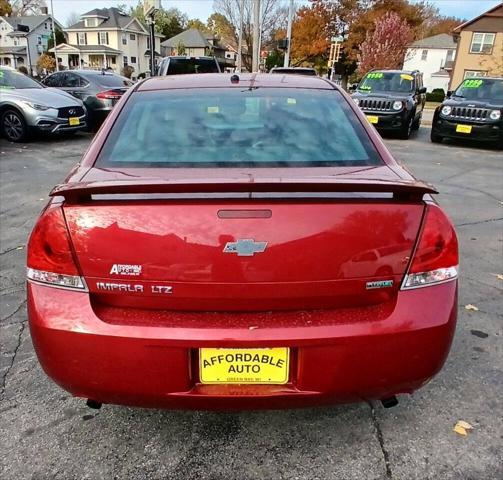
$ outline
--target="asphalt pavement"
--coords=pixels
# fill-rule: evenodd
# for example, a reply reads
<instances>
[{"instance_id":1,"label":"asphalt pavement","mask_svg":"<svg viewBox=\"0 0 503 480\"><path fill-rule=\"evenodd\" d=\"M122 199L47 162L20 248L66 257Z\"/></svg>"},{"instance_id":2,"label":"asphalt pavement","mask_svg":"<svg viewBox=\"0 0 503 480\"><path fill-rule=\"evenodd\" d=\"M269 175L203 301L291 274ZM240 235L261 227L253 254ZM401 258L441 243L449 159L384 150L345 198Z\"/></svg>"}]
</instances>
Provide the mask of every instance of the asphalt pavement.
<instances>
[{"instance_id":1,"label":"asphalt pavement","mask_svg":"<svg viewBox=\"0 0 503 480\"><path fill-rule=\"evenodd\" d=\"M91 410L51 382L41 370L34 353L26 321L24 272L26 239L51 187L63 179L92 139L88 134L17 145L0 140L0 306L0 371L2 378L0 399L0 478L4 480L141 479L313 479L494 480L503 478L503 324L502 307L503 273L503 153L470 144L430 144L428 129L423 127L409 141L386 139L391 151L419 177L438 186L440 193L438 199L456 224L461 250L461 271L458 326L452 350L443 371L429 384L412 396L401 396L399 406L386 410L378 403L299 410L222 413L165 411L105 406L100 411ZM461 419L474 426L465 437L453 431L454 425Z\"/></svg>"}]
</instances>

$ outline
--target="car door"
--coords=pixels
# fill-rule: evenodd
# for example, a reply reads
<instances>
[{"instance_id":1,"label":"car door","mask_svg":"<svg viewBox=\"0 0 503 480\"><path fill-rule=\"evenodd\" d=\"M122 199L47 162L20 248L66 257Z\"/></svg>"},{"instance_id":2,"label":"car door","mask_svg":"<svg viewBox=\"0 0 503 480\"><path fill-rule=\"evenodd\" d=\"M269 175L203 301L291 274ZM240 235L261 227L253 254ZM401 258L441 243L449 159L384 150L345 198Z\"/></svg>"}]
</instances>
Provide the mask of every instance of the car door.
<instances>
[{"instance_id":1,"label":"car door","mask_svg":"<svg viewBox=\"0 0 503 480\"><path fill-rule=\"evenodd\" d=\"M76 73L72 72L65 72L63 78L62 89L79 99L84 100L87 95L86 92L86 87L90 84L86 80Z\"/></svg>"}]
</instances>

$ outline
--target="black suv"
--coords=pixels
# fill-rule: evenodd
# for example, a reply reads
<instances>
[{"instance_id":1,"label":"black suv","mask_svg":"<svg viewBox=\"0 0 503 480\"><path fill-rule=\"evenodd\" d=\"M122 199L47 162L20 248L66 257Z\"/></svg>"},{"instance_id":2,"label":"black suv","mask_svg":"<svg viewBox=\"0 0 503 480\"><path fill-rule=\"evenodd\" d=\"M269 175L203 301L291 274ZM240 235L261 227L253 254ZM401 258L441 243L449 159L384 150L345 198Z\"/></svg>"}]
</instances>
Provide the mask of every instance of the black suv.
<instances>
[{"instance_id":1,"label":"black suv","mask_svg":"<svg viewBox=\"0 0 503 480\"><path fill-rule=\"evenodd\" d=\"M423 110L426 99L426 89L423 85L422 73L418 71L386 70L372 70L365 75L358 85L352 97L366 115L369 121L379 130L398 131L401 138L408 139L413 129L419 129Z\"/></svg>"},{"instance_id":2,"label":"black suv","mask_svg":"<svg viewBox=\"0 0 503 480\"><path fill-rule=\"evenodd\" d=\"M466 138L494 143L500 148L503 148L503 78L478 77L465 79L454 92L448 92L447 99L435 110L431 133L431 141L436 143L440 142L445 138Z\"/></svg>"}]
</instances>

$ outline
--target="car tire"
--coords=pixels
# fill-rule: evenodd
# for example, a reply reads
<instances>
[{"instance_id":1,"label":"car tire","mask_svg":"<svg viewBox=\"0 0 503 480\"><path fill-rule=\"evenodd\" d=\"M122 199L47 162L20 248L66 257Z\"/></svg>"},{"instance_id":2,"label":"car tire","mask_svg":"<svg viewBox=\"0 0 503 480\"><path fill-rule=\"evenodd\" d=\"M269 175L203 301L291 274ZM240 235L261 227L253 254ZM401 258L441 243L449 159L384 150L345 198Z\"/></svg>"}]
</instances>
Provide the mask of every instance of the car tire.
<instances>
[{"instance_id":1,"label":"car tire","mask_svg":"<svg viewBox=\"0 0 503 480\"><path fill-rule=\"evenodd\" d=\"M443 138L442 136L434 132L434 130L432 129L430 134L430 138L432 143L440 143L442 142Z\"/></svg>"},{"instance_id":2,"label":"car tire","mask_svg":"<svg viewBox=\"0 0 503 480\"><path fill-rule=\"evenodd\" d=\"M413 124L413 130L419 130L421 124L422 118L422 112L415 120Z\"/></svg>"},{"instance_id":3,"label":"car tire","mask_svg":"<svg viewBox=\"0 0 503 480\"><path fill-rule=\"evenodd\" d=\"M400 138L405 140L409 139L413 129L414 117L415 116L411 116L408 120L406 124L402 127L399 133Z\"/></svg>"},{"instance_id":4,"label":"car tire","mask_svg":"<svg viewBox=\"0 0 503 480\"><path fill-rule=\"evenodd\" d=\"M15 142L23 142L27 140L29 132L26 122L22 114L16 110L12 109L8 109L1 114L0 127L2 134L8 141Z\"/></svg>"}]
</instances>

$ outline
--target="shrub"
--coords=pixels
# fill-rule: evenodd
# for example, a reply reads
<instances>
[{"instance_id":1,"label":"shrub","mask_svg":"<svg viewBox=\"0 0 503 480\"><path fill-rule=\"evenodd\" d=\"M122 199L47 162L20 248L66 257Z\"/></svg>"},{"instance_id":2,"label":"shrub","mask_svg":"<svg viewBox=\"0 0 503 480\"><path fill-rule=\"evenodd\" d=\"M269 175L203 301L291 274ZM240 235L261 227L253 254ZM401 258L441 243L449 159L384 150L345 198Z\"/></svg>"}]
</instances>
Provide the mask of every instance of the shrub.
<instances>
[{"instance_id":1,"label":"shrub","mask_svg":"<svg viewBox=\"0 0 503 480\"><path fill-rule=\"evenodd\" d=\"M435 102L442 103L445 98L445 92L443 89L439 88L437 89L433 89L433 91L429 93L426 94L426 101L431 102Z\"/></svg>"}]
</instances>

